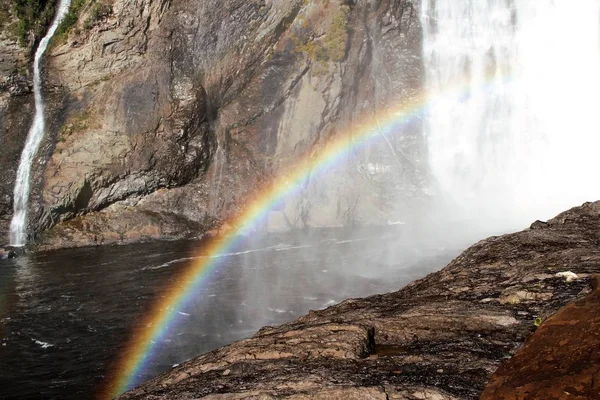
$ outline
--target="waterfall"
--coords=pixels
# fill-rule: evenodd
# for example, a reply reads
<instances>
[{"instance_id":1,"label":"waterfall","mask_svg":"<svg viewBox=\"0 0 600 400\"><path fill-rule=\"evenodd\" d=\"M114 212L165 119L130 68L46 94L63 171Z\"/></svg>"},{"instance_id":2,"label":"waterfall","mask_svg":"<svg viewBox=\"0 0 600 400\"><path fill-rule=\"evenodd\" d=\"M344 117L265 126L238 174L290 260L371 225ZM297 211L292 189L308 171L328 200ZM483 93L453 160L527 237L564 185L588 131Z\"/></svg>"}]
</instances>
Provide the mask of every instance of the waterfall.
<instances>
[{"instance_id":1,"label":"waterfall","mask_svg":"<svg viewBox=\"0 0 600 400\"><path fill-rule=\"evenodd\" d=\"M600 156L600 111L600 0L423 0L421 18L424 29L423 53L427 87L431 95L432 103L425 125L431 172L453 215L487 224L497 224L492 229L502 230L520 228L532 220L548 218L563 210L584 202L600 200ZM443 95L448 88L458 85L471 88L458 99Z\"/></svg>"},{"instance_id":2,"label":"waterfall","mask_svg":"<svg viewBox=\"0 0 600 400\"><path fill-rule=\"evenodd\" d=\"M211 180L209 199L209 209L213 214L217 214L220 204L219 200L221 195L221 185L223 173L223 169L227 161L226 158L225 152L218 143L213 162L213 172Z\"/></svg>"},{"instance_id":3,"label":"waterfall","mask_svg":"<svg viewBox=\"0 0 600 400\"><path fill-rule=\"evenodd\" d=\"M44 107L41 84L41 60L47 48L49 42L69 8L71 0L60 0L55 18L45 37L41 40L35 54L34 63L34 84L35 114L32 126L29 131L19 164L14 191L14 212L10 227L10 243L14 246L22 246L26 243L27 235L27 212L30 188L30 180L32 164L36 155L45 131Z\"/></svg>"}]
</instances>

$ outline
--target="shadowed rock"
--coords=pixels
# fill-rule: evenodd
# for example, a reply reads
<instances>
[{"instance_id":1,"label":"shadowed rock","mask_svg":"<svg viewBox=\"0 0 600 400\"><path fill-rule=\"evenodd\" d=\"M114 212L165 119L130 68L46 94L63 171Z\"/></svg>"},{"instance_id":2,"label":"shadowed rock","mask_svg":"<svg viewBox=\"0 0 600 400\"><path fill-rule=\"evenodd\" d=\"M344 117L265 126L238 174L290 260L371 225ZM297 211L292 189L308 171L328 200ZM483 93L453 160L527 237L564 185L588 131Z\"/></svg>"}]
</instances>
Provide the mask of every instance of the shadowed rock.
<instances>
[{"instance_id":1,"label":"shadowed rock","mask_svg":"<svg viewBox=\"0 0 600 400\"><path fill-rule=\"evenodd\" d=\"M15 257L15 253L10 250L5 249L0 247L0 260L4 260Z\"/></svg>"},{"instance_id":2,"label":"shadowed rock","mask_svg":"<svg viewBox=\"0 0 600 400\"><path fill-rule=\"evenodd\" d=\"M313 398L334 399L474 399L479 397L489 379L502 361L512 356L535 329L534 321L538 316L544 320L568 303L591 292L592 274L600 272L600 202L586 204L563 213L546 223L538 222L522 232L486 239L469 248L442 270L413 283L398 292L361 299L351 299L327 309L313 312L293 322L277 327L264 327L254 336L206 354L183 364L124 395L123 399L295 399ZM568 271L578 277L570 281L559 273ZM550 319L538 332L543 333Z\"/></svg>"}]
</instances>

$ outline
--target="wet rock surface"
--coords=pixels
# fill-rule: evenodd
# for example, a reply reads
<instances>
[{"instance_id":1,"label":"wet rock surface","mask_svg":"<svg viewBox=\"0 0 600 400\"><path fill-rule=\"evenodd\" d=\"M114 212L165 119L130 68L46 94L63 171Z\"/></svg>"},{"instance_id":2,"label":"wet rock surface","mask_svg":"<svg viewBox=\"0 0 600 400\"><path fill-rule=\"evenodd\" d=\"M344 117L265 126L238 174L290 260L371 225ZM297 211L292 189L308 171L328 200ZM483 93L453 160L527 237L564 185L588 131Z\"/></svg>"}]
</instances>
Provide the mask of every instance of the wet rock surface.
<instances>
[{"instance_id":1,"label":"wet rock surface","mask_svg":"<svg viewBox=\"0 0 600 400\"><path fill-rule=\"evenodd\" d=\"M255 336L198 357L123 395L122 399L299 399L312 398L335 399L475 399L481 395L487 382L503 361L511 357L536 329L535 322L538 317L545 321L536 333L554 351L559 342L543 339L556 329L566 329L560 315L548 320L559 308L592 292L592 275L600 272L600 201L572 209L547 222L537 222L522 232L486 239L469 248L442 270L415 282L397 292L360 299L351 299L327 309L313 312L289 324L263 328ZM575 318L583 328L597 324L596 317L588 319L583 314ZM597 337L589 338L587 328L581 331L584 346L595 343ZM596 295L571 306L576 310L589 309L586 302L596 299ZM514 379L520 380L517 370L504 367ZM577 280L558 273L568 271L577 274ZM553 351L536 349L542 358ZM563 311L568 320L574 316L571 311ZM579 350L577 340L569 344ZM501 382L511 382L500 374ZM575 355L567 360L577 361Z\"/></svg>"},{"instance_id":2,"label":"wet rock surface","mask_svg":"<svg viewBox=\"0 0 600 400\"><path fill-rule=\"evenodd\" d=\"M17 252L14 250L8 247L0 247L0 260L6 260L11 258L15 258L17 256Z\"/></svg>"},{"instance_id":3,"label":"wet rock surface","mask_svg":"<svg viewBox=\"0 0 600 400\"><path fill-rule=\"evenodd\" d=\"M46 241L51 241L52 245L41 243L36 245L36 250L46 250L63 247L70 247L97 246L117 243L122 244L144 242L155 240L196 238L199 232L203 232L204 226L184 218L178 214L166 211L161 213L132 207L111 207L105 210L83 217L77 217L51 230L46 233Z\"/></svg>"}]
</instances>

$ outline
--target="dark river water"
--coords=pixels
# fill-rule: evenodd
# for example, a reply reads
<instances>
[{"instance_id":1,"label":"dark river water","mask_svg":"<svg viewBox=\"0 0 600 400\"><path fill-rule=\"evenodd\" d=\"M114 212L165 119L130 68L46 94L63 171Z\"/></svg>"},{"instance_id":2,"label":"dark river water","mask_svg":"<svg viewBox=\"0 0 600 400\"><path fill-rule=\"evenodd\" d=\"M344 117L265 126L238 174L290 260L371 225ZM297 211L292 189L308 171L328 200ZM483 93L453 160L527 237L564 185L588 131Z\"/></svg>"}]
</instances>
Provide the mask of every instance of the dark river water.
<instances>
[{"instance_id":1,"label":"dark river water","mask_svg":"<svg viewBox=\"0 0 600 400\"><path fill-rule=\"evenodd\" d=\"M133 330L162 293L163 288L196 258L202 257L202 242L185 241L69 250L31 254L0 264L0 399L92 399L101 392ZM397 290L409 282L445 265L458 252L437 242L416 246L408 241L398 240L398 232L370 230L343 234L335 231L274 236L248 241L235 253L221 256L221 264L185 311L185 318L172 335L160 343L159 350L136 381L141 382L168 370L174 365L199 354L251 335L263 326L283 323L296 318L312 309L321 309L347 298Z\"/></svg>"}]
</instances>

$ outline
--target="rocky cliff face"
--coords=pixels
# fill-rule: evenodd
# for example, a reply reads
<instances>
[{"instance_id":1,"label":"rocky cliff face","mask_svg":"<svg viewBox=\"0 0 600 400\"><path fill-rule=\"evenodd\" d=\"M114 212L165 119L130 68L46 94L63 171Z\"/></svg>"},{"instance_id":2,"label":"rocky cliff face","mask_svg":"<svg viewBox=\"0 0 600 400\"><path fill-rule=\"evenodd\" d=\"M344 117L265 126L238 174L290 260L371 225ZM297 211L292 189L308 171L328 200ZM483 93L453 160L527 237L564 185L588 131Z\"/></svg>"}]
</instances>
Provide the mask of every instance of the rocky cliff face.
<instances>
[{"instance_id":1,"label":"rocky cliff face","mask_svg":"<svg viewBox=\"0 0 600 400\"><path fill-rule=\"evenodd\" d=\"M54 40L45 64L48 131L36 165L30 212L30 231L44 233L37 240L47 247L123 242L151 238L172 238L198 235L211 229L238 211L247 195L302 155L317 151L328 138L351 131L364 120L389 107L416 98L422 86L421 33L418 16L418 3L407 0L355 1L254 0L196 1L145 0L139 1L105 0L102 14L91 5L84 5L71 32ZM327 181L309 180L298 198L271 214L266 230L388 222L409 214L408 207L424 198L423 147L419 124L404 127L404 132L351 153L337 165ZM10 171L14 171L20 144L25 137L32 96L17 98L4 92L1 127L15 140L14 151L0 155ZM2 178L3 197L0 214L9 219L13 174Z\"/></svg>"},{"instance_id":2,"label":"rocky cliff face","mask_svg":"<svg viewBox=\"0 0 600 400\"><path fill-rule=\"evenodd\" d=\"M398 292L361 299L351 299L324 310L313 312L289 324L263 328L253 337L200 356L123 395L122 399L209 399L213 400L270 399L396 399L400 400L431 399L478 399L490 377L502 362L515 354L520 345L540 326L521 354L501 368L486 393L486 399L522 399L563 398L592 399L598 394L597 336L599 291L550 318L560 307L592 292L592 275L600 273L600 201L572 209L547 222L537 222L522 232L486 239L469 248L442 270L407 286Z\"/></svg>"}]
</instances>

